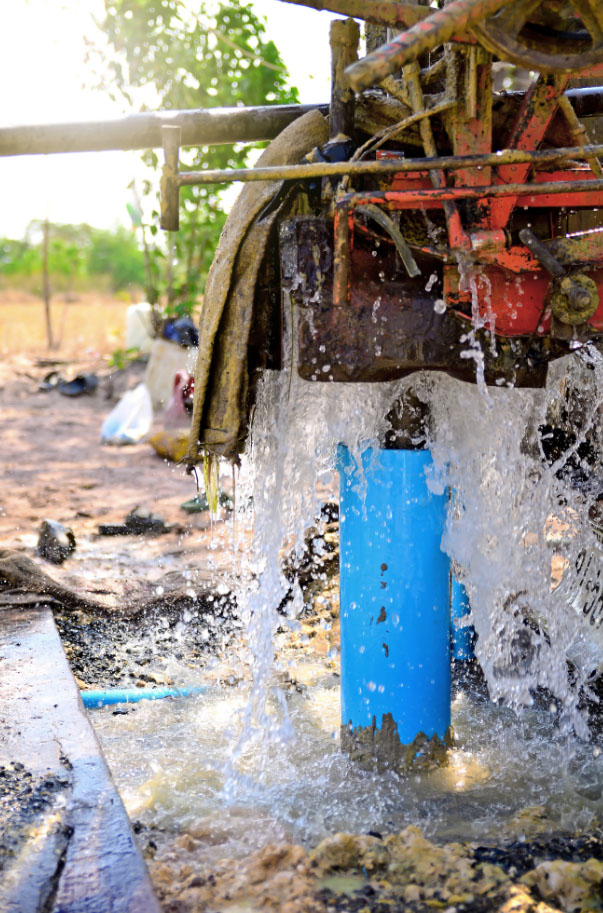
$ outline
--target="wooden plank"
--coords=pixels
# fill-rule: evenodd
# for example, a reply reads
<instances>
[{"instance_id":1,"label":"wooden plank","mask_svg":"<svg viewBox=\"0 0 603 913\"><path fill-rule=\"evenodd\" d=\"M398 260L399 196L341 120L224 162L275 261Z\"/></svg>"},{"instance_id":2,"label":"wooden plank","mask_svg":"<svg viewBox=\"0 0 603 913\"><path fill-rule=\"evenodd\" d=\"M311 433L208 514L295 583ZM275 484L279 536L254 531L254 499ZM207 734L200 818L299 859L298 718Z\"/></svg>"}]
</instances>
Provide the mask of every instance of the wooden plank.
<instances>
[{"instance_id":1,"label":"wooden plank","mask_svg":"<svg viewBox=\"0 0 603 913\"><path fill-rule=\"evenodd\" d=\"M23 765L32 785L47 782L55 789L55 796L23 823L26 835L13 858L8 858L0 875L0 909L5 913L48 913L159 913L160 909L121 800L113 782L98 741L84 709L48 607L26 608L0 608L0 764L15 777L15 765Z\"/></svg>"}]
</instances>

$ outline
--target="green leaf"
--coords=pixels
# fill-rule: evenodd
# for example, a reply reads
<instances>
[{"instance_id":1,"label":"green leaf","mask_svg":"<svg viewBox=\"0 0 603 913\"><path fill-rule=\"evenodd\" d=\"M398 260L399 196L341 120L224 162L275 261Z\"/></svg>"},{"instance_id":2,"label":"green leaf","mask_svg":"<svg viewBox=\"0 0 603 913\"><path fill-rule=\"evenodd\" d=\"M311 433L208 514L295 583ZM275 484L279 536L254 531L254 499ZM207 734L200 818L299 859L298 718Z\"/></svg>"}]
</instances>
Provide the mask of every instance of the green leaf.
<instances>
[{"instance_id":1,"label":"green leaf","mask_svg":"<svg viewBox=\"0 0 603 913\"><path fill-rule=\"evenodd\" d=\"M142 225L142 217L140 213L136 207L130 202L126 202L126 208L131 219L132 223L136 228L140 228Z\"/></svg>"}]
</instances>

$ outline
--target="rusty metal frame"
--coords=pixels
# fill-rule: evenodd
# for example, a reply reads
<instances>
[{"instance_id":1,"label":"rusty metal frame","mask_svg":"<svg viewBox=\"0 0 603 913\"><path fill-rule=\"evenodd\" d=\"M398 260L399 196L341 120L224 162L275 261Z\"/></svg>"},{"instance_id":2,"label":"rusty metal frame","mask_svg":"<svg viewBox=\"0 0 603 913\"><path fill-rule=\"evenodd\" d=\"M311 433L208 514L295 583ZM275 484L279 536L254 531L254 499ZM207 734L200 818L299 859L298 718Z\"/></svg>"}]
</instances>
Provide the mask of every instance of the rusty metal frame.
<instances>
[{"instance_id":1,"label":"rusty metal frame","mask_svg":"<svg viewBox=\"0 0 603 913\"><path fill-rule=\"evenodd\" d=\"M350 272L349 265L350 239L354 226L354 211L359 205L374 204L390 209L426 209L441 208L444 201L479 200L485 197L515 197L516 203L530 205L537 196L545 199L559 197L564 194L581 195L591 192L603 194L603 180L592 177L586 180L547 181L542 183L493 185L479 187L427 188L397 191L382 191L350 192L335 202L334 233L335 265L333 287L333 306L346 306L349 300ZM588 199L584 199L583 205L589 205Z\"/></svg>"}]
</instances>

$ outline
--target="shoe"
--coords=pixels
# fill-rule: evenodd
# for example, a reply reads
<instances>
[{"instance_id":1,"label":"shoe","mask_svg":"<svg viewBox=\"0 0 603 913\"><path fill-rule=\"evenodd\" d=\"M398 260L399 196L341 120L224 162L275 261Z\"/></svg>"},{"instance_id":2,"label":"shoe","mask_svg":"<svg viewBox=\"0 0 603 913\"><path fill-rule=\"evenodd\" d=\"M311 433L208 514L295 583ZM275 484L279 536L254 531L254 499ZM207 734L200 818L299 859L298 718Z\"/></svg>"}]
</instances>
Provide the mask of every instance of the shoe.
<instances>
[{"instance_id":1,"label":"shoe","mask_svg":"<svg viewBox=\"0 0 603 913\"><path fill-rule=\"evenodd\" d=\"M72 397L78 396L84 394L92 395L96 392L98 385L98 379L96 375L92 374L80 374L70 381L59 378L56 386L61 394Z\"/></svg>"},{"instance_id":2,"label":"shoe","mask_svg":"<svg viewBox=\"0 0 603 913\"><path fill-rule=\"evenodd\" d=\"M49 391L57 388L58 384L61 379L59 372L57 370L53 370L47 373L39 385L38 389L41 391Z\"/></svg>"}]
</instances>

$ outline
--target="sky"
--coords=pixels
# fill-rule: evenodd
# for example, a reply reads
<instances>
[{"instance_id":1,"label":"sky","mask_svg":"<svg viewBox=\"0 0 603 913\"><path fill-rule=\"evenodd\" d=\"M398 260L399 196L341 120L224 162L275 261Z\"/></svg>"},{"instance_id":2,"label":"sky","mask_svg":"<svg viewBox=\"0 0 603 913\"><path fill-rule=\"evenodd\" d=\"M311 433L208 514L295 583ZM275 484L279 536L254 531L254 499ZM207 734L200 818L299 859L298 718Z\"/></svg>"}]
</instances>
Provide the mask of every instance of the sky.
<instances>
[{"instance_id":1,"label":"sky","mask_svg":"<svg viewBox=\"0 0 603 913\"><path fill-rule=\"evenodd\" d=\"M126 113L123 104L114 102L103 92L89 87L93 80L85 63L86 47L84 38L99 38L93 17L102 18L103 0L16 0L11 6L10 24L0 32L0 79L3 87L0 126L109 119ZM142 173L139 152L108 152L42 156L0 157L0 236L21 238L31 221L47 218L55 222L87 222L97 227L110 227L118 223L128 224L126 204L131 199L128 184ZM332 15L276 0L254 0L255 12L267 20L267 34L276 44L304 103L328 102L330 87L329 26Z\"/></svg>"}]
</instances>

